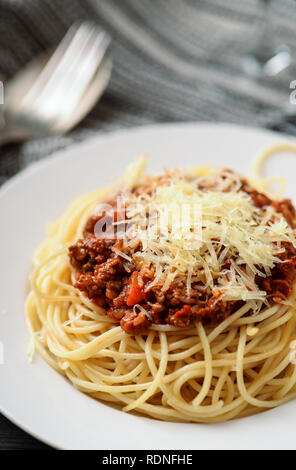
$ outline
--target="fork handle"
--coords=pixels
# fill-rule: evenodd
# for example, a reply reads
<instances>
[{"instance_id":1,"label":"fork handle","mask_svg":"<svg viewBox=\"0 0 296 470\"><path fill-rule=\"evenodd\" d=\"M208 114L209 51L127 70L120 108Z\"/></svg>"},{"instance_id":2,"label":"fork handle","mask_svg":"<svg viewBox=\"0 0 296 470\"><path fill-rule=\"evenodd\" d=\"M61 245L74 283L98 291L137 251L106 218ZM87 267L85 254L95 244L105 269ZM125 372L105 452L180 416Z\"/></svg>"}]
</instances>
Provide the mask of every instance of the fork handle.
<instances>
[{"instance_id":1,"label":"fork handle","mask_svg":"<svg viewBox=\"0 0 296 470\"><path fill-rule=\"evenodd\" d=\"M24 136L18 131L15 129L9 127L6 123L4 118L4 114L0 115L0 146L2 146L11 143L16 143L21 141L24 140Z\"/></svg>"}]
</instances>

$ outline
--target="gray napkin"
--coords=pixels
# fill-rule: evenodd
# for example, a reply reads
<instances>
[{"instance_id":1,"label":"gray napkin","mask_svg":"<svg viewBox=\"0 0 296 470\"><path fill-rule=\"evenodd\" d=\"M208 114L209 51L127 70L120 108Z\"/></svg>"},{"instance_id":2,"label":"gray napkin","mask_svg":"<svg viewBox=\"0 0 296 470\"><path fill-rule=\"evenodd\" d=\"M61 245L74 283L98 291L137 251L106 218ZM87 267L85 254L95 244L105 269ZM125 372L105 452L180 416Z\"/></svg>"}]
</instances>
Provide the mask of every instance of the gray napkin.
<instances>
[{"instance_id":1,"label":"gray napkin","mask_svg":"<svg viewBox=\"0 0 296 470\"><path fill-rule=\"evenodd\" d=\"M59 149L90 136L122 127L137 126L155 122L192 121L222 121L248 125L274 128L294 133L293 119L285 120L285 108L289 103L290 81L296 78L295 62L288 72L274 78L255 80L248 78L242 70L242 57L255 46L260 37L262 11L258 0L165 0L0 0L0 79L4 82L32 58L59 41L69 26L77 19L91 19L110 32L113 38L112 53L114 60L114 70L110 84L103 98L87 118L74 130L66 136L50 138L18 145L11 145L0 149L0 183L31 163ZM270 13L272 35L276 44L283 42L288 44L296 58L296 0L272 1Z\"/></svg>"}]
</instances>

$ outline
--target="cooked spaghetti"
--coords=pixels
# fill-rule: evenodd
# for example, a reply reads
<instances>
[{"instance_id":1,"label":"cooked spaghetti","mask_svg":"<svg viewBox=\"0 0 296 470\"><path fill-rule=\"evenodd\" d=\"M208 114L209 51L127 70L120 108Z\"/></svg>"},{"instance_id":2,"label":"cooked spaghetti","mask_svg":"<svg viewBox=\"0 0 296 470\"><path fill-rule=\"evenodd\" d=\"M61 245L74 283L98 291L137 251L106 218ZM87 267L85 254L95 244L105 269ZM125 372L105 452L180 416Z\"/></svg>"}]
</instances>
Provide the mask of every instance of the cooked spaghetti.
<instances>
[{"instance_id":1,"label":"cooked spaghetti","mask_svg":"<svg viewBox=\"0 0 296 470\"><path fill-rule=\"evenodd\" d=\"M103 191L96 191L74 201L68 210L50 229L49 236L35 254L31 283L32 287L26 302L26 316L31 334L30 353L35 348L50 365L63 374L78 388L93 397L121 408L162 420L212 423L245 416L278 406L296 396L295 342L296 338L295 292L296 264L296 212L290 200L275 198L266 187L275 180L262 180L258 172L263 161L274 149L270 149L259 157L255 166L252 182L232 171L205 167L186 171L167 171L161 176L144 176L145 159L141 158L129 167L118 185Z\"/></svg>"}]
</instances>

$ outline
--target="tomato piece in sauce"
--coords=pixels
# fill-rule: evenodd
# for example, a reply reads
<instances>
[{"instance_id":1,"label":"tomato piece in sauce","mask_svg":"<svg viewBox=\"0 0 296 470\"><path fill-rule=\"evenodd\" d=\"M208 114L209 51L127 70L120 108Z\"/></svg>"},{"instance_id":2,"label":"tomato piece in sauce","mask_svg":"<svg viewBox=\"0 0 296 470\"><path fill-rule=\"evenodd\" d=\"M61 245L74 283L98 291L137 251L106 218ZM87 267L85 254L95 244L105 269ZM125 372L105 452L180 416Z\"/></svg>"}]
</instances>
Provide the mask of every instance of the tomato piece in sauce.
<instances>
[{"instance_id":1,"label":"tomato piece in sauce","mask_svg":"<svg viewBox=\"0 0 296 470\"><path fill-rule=\"evenodd\" d=\"M126 302L127 306L134 306L134 305L139 303L145 299L146 297L144 290L144 283L142 278L139 272L138 271L134 271L131 276L128 282L127 293L127 298Z\"/></svg>"}]
</instances>

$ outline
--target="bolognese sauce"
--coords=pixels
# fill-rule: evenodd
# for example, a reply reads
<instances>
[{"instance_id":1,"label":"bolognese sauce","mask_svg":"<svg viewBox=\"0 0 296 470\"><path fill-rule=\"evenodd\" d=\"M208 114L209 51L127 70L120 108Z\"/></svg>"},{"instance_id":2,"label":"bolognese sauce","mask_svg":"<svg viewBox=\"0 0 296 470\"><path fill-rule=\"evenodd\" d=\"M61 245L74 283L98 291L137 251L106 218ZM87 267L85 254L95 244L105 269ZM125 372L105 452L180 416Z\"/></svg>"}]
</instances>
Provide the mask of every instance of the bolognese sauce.
<instances>
[{"instance_id":1,"label":"bolognese sauce","mask_svg":"<svg viewBox=\"0 0 296 470\"><path fill-rule=\"evenodd\" d=\"M164 290L165 279L155 282L155 265L136 262L135 254L143 249L140 242L126 247L121 239L115 236L108 238L104 237L100 238L95 232L95 225L107 214L104 212L99 215L92 215L86 223L82 237L69 248L70 261L75 271L75 286L96 305L105 309L107 315L120 324L124 331L131 334L145 333L152 324L169 324L183 329L198 321L215 324L222 321L242 305L243 300L224 300L217 283L205 288L204 280L192 282L189 289L186 277L178 274ZM290 296L296 275L296 249L291 242L281 242L277 262L268 275L262 276L256 273L255 282L258 288L266 293L266 304L282 303ZM276 213L281 214L291 229L295 227L295 209L289 199L274 201L264 194L251 187L245 179L239 179L239 190L249 197L251 202L264 218L267 208L273 208ZM137 195L152 192L156 186L167 183L168 177L154 179L148 184L136 188L132 192ZM117 222L124 214L118 214L115 208L116 204L115 199L107 202L114 208L111 223ZM204 180L200 182L200 189L205 192L210 190L212 182ZM226 257L220 267L221 272L230 268L231 260ZM232 190L226 185L223 192Z\"/></svg>"}]
</instances>

